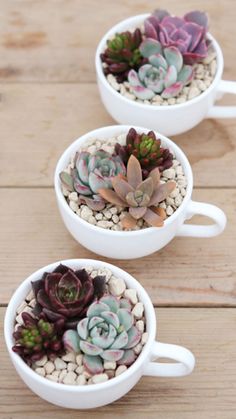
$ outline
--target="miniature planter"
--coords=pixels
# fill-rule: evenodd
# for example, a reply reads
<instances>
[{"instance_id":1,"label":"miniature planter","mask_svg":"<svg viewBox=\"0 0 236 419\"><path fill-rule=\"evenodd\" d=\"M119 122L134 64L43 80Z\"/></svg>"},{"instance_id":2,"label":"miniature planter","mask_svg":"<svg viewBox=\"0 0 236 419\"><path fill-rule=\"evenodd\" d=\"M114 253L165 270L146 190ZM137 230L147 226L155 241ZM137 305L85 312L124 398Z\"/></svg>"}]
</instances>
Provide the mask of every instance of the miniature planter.
<instances>
[{"instance_id":1,"label":"miniature planter","mask_svg":"<svg viewBox=\"0 0 236 419\"><path fill-rule=\"evenodd\" d=\"M11 359L18 373L31 390L44 399L57 405L69 408L93 408L111 403L126 394L138 381L142 375L174 377L190 374L194 367L194 357L191 352L180 346L160 343L155 341L156 333L156 322L155 313L151 300L142 286L130 275L124 271L112 265L95 260L77 259L54 263L43 268L34 273L25 280L16 291L9 303L6 313L4 327L5 339ZM37 350L32 357L33 345L28 345L31 351L24 355L28 361L39 358L36 362L35 371L21 358L22 351L18 349L18 354L11 349L17 343L12 333L19 328L14 325L24 317L29 326L29 312L37 307L33 299L31 282L36 290L37 305L43 302L44 321L41 320L41 327L44 331L44 335L40 332L47 344L45 350L48 357L54 356L51 361L36 355ZM85 341L88 348L92 338L96 338L96 349L103 347L95 358L102 358L104 362L105 372L92 376L83 365L83 353L75 354L70 350L77 346L76 329L65 332L64 340L70 351L63 355L61 338L65 322L73 323L75 318L83 317L79 322L80 346L85 349ZM74 276L73 270L81 279L81 269L85 269L91 285L92 280L90 274L96 278L96 292L102 293L103 287L97 285L106 278L106 294L102 297L104 302L96 302L98 294L91 297L91 290L83 281L83 286L87 289L81 301L81 287L77 295L72 285L71 280L65 272L65 266L70 268L69 275ZM126 365L131 352L135 352L130 366L115 366L119 361L105 361L103 356L110 358L111 354L104 346L109 346L115 338L118 347L124 347L124 336L129 334L129 347L134 349L116 349L117 353L121 351L126 352ZM57 292L57 305L55 305L55 296L49 290L47 285L57 279L60 270L63 281L56 281ZM45 322L53 322L58 337L49 339L49 326ZM166 357L177 362L166 364L151 362L159 357ZM96 324L100 323L99 316L103 317L103 331L97 336ZM31 330L31 342L35 340L35 324ZM55 374L57 366L60 370L61 380L57 382L59 374ZM101 310L101 304L108 307L111 312ZM86 318L85 306L90 319L89 328ZM49 300L44 297L45 288L49 295ZM106 333L105 325L109 325L110 333ZM29 339L29 335L24 332L24 340ZM90 344L90 355L95 346ZM62 371L66 366L67 370L64 377ZM118 305L126 308L116 310ZM113 337L119 332L119 339ZM110 301L107 297L107 293L111 294ZM77 370L80 377L75 378ZM18 314L26 311L27 315ZM14 336L20 335L18 330ZM58 304L64 308L59 309ZM51 274L56 269L57 273ZM55 326L60 323L60 328ZM68 307L68 298L70 302Z\"/></svg>"},{"instance_id":2,"label":"miniature planter","mask_svg":"<svg viewBox=\"0 0 236 419\"><path fill-rule=\"evenodd\" d=\"M157 130L168 136L182 133L192 128L205 118L223 118L236 117L236 107L213 106L214 102L225 93L236 93L236 82L222 81L223 65L223 56L220 47L214 38L208 33L206 34L207 25L206 16L201 14L202 25L192 36L191 45L196 44L196 53L189 52L180 58L181 54L178 49L182 37L186 40L190 35L181 29L176 32L181 32L180 40L174 42L171 38L167 41L163 34L157 34L155 26L146 23L150 18L150 13L129 18L116 25L108 31L102 39L97 48L95 61L98 85L103 103L110 115L118 122L122 124L140 125L150 129ZM123 42L129 45L130 50L125 49L118 55L119 49ZM167 88L165 92L162 83L161 88L159 78L167 77L165 84ZM129 37L124 41L121 34L126 31L130 31ZM122 57L132 55L127 69L127 59ZM200 73L207 74L207 80L202 80ZM116 73L118 67L124 68L123 73ZM107 55L106 51L107 45L113 54ZM168 69L173 62L175 69ZM159 85L155 85L153 94L153 85L158 80ZM175 18L179 21L185 22L183 18ZM114 40L117 33L120 39ZM161 77L158 71L162 66ZM210 42L212 48L206 49ZM137 34L140 27L142 32ZM185 15L191 17L193 13ZM139 68L143 67L140 74ZM137 95L146 99L142 100ZM194 29L197 23L193 23ZM146 30L146 40L144 34ZM162 44L157 46L157 42ZM173 50L175 56L173 60Z\"/></svg>"},{"instance_id":3,"label":"miniature planter","mask_svg":"<svg viewBox=\"0 0 236 419\"><path fill-rule=\"evenodd\" d=\"M224 230L226 223L226 218L223 212L218 208L212 205L192 201L191 198L193 187L193 180L191 168L186 156L180 148L169 139L160 134L155 133L156 138L160 139L163 148L167 148L176 158L172 161L177 161L181 170L180 180L183 181L186 188L185 194L178 206L175 200L175 212L163 221L162 218L161 227L148 227L133 231L115 231L91 224L76 213L78 204L75 209L72 204L68 205L67 199L63 194L60 176L62 172L66 169L77 152L85 149L95 142L99 140L106 146L111 139L116 142L118 138L126 136L130 129L128 126L110 126L95 130L84 135L70 145L62 155L58 162L55 172L54 182L56 195L59 208L62 218L68 230L77 241L87 248L98 254L108 257L120 259L126 259L142 257L152 253L162 248L176 236L211 237L219 234ZM185 220L190 218L196 214L201 214L211 218L215 224L205 226L193 225L183 225ZM134 127L138 134L149 132L144 128ZM167 172L169 177L173 171L173 166ZM158 214L162 217L162 212Z\"/></svg>"}]
</instances>

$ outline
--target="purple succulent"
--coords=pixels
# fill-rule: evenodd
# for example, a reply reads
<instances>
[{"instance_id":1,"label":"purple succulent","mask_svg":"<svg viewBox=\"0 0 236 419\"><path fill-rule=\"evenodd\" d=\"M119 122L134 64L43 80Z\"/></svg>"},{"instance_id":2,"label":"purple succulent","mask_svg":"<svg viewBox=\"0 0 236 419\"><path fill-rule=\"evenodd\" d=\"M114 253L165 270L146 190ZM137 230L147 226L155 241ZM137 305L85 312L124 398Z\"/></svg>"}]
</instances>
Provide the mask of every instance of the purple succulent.
<instances>
[{"instance_id":1,"label":"purple succulent","mask_svg":"<svg viewBox=\"0 0 236 419\"><path fill-rule=\"evenodd\" d=\"M66 266L60 265L51 273L45 272L40 280L32 282L32 285L37 303L34 311L36 315L42 312L46 315L49 321L55 322L61 319L64 321L64 328L68 328L75 327L78 322L85 314L89 305L95 300L103 295L105 291L105 279L103 276L99 276L92 278L85 269L74 271Z\"/></svg>"},{"instance_id":2,"label":"purple succulent","mask_svg":"<svg viewBox=\"0 0 236 419\"><path fill-rule=\"evenodd\" d=\"M172 16L165 10L156 10L152 15L145 20L144 24L146 37L154 39L160 42L163 47L168 47L172 46L177 47L183 56L185 63L190 64L201 61L207 56L209 43L206 37L206 33L208 28L208 18L205 12L193 11L186 14L182 17Z\"/></svg>"}]
</instances>

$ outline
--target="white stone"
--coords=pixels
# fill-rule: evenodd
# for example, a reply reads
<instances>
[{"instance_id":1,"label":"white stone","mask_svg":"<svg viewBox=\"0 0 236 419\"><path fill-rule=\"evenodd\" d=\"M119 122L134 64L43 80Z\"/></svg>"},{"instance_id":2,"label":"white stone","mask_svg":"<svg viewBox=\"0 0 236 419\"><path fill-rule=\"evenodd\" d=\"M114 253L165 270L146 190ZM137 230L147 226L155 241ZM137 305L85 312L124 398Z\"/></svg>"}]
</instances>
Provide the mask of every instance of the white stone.
<instances>
[{"instance_id":1,"label":"white stone","mask_svg":"<svg viewBox=\"0 0 236 419\"><path fill-rule=\"evenodd\" d=\"M205 91L207 88L206 84L201 80L198 80L198 87L201 91Z\"/></svg>"},{"instance_id":2,"label":"white stone","mask_svg":"<svg viewBox=\"0 0 236 419\"><path fill-rule=\"evenodd\" d=\"M185 197L186 193L186 189L185 188L181 188L181 193L182 197Z\"/></svg>"},{"instance_id":3,"label":"white stone","mask_svg":"<svg viewBox=\"0 0 236 419\"><path fill-rule=\"evenodd\" d=\"M118 296L122 295L126 288L126 285L123 279L121 278L117 278L113 276L112 276L109 282L109 289L110 293L114 296Z\"/></svg>"},{"instance_id":4,"label":"white stone","mask_svg":"<svg viewBox=\"0 0 236 419\"><path fill-rule=\"evenodd\" d=\"M131 100L136 100L136 96L134 94L127 92L123 95L128 99Z\"/></svg>"},{"instance_id":5,"label":"white stone","mask_svg":"<svg viewBox=\"0 0 236 419\"><path fill-rule=\"evenodd\" d=\"M144 331L144 321L142 320L138 320L135 325L138 329L139 331L143 333Z\"/></svg>"},{"instance_id":6,"label":"white stone","mask_svg":"<svg viewBox=\"0 0 236 419\"><path fill-rule=\"evenodd\" d=\"M179 189L176 187L169 195L170 198L176 198L174 197L178 196L179 192Z\"/></svg>"},{"instance_id":7,"label":"white stone","mask_svg":"<svg viewBox=\"0 0 236 419\"><path fill-rule=\"evenodd\" d=\"M44 365L44 366L46 373L46 374L50 374L55 370L55 366L53 362L49 361Z\"/></svg>"},{"instance_id":8,"label":"white stone","mask_svg":"<svg viewBox=\"0 0 236 419\"><path fill-rule=\"evenodd\" d=\"M102 227L100 228L105 228L105 229L110 227L114 224L110 221L102 220L97 222L97 226Z\"/></svg>"},{"instance_id":9,"label":"white stone","mask_svg":"<svg viewBox=\"0 0 236 419\"><path fill-rule=\"evenodd\" d=\"M162 202L159 204L159 208L160 207L164 209L166 209L166 203L164 202Z\"/></svg>"},{"instance_id":10,"label":"white stone","mask_svg":"<svg viewBox=\"0 0 236 419\"><path fill-rule=\"evenodd\" d=\"M103 214L101 213L97 213L95 216L95 217L97 221L102 220L103 216Z\"/></svg>"},{"instance_id":11,"label":"white stone","mask_svg":"<svg viewBox=\"0 0 236 419\"><path fill-rule=\"evenodd\" d=\"M114 152L114 147L106 144L104 144L103 146L102 144L102 149L107 152L111 154Z\"/></svg>"},{"instance_id":12,"label":"white stone","mask_svg":"<svg viewBox=\"0 0 236 419\"><path fill-rule=\"evenodd\" d=\"M91 375L88 371L84 370L83 373L84 377L87 379L91 378L92 377L92 373Z\"/></svg>"},{"instance_id":13,"label":"white stone","mask_svg":"<svg viewBox=\"0 0 236 419\"><path fill-rule=\"evenodd\" d=\"M121 231L122 229L122 227L118 224L115 225L111 228L115 231Z\"/></svg>"},{"instance_id":14,"label":"white stone","mask_svg":"<svg viewBox=\"0 0 236 419\"><path fill-rule=\"evenodd\" d=\"M175 170L172 168L168 169L167 169L163 171L162 175L168 179L174 179L175 177Z\"/></svg>"},{"instance_id":15,"label":"white stone","mask_svg":"<svg viewBox=\"0 0 236 419\"><path fill-rule=\"evenodd\" d=\"M96 146L94 145L90 145L87 149L88 152L92 154L95 154L97 150Z\"/></svg>"},{"instance_id":16,"label":"white stone","mask_svg":"<svg viewBox=\"0 0 236 419\"><path fill-rule=\"evenodd\" d=\"M148 333L146 332L142 334L142 336L141 341L142 345L146 344L148 340Z\"/></svg>"},{"instance_id":17,"label":"white stone","mask_svg":"<svg viewBox=\"0 0 236 419\"><path fill-rule=\"evenodd\" d=\"M20 314L22 311L23 313L23 311L27 305L25 301L23 301L18 307L16 311L17 314Z\"/></svg>"},{"instance_id":18,"label":"white stone","mask_svg":"<svg viewBox=\"0 0 236 419\"><path fill-rule=\"evenodd\" d=\"M114 361L104 361L104 369L107 370L107 369L110 370L108 369L115 370L116 368L116 362Z\"/></svg>"},{"instance_id":19,"label":"white stone","mask_svg":"<svg viewBox=\"0 0 236 419\"><path fill-rule=\"evenodd\" d=\"M180 193L175 199L175 204L178 208L180 206L182 202L182 197Z\"/></svg>"},{"instance_id":20,"label":"white stone","mask_svg":"<svg viewBox=\"0 0 236 419\"><path fill-rule=\"evenodd\" d=\"M199 95L201 92L197 87L191 87L188 94L188 99L191 99Z\"/></svg>"},{"instance_id":21,"label":"white stone","mask_svg":"<svg viewBox=\"0 0 236 419\"><path fill-rule=\"evenodd\" d=\"M23 325L23 323L24 323L22 318L21 313L20 314L16 316L16 321L19 325Z\"/></svg>"},{"instance_id":22,"label":"white stone","mask_svg":"<svg viewBox=\"0 0 236 419\"><path fill-rule=\"evenodd\" d=\"M180 165L176 167L175 172L176 170L177 175L182 175L183 173L183 169L181 165Z\"/></svg>"},{"instance_id":23,"label":"white stone","mask_svg":"<svg viewBox=\"0 0 236 419\"><path fill-rule=\"evenodd\" d=\"M115 78L112 74L108 74L107 77L107 79L110 85L117 91L121 90L120 89L120 85L117 82Z\"/></svg>"},{"instance_id":24,"label":"white stone","mask_svg":"<svg viewBox=\"0 0 236 419\"><path fill-rule=\"evenodd\" d=\"M69 195L69 200L72 201L76 202L77 204L78 200L78 196L77 192L71 192Z\"/></svg>"},{"instance_id":25,"label":"white stone","mask_svg":"<svg viewBox=\"0 0 236 419\"><path fill-rule=\"evenodd\" d=\"M132 311L132 314L136 317L134 318L138 318L138 319L142 318L144 310L144 306L142 302L138 302L134 307Z\"/></svg>"},{"instance_id":26,"label":"white stone","mask_svg":"<svg viewBox=\"0 0 236 419\"><path fill-rule=\"evenodd\" d=\"M116 225L119 221L119 218L117 214L113 214L115 215L112 215L112 220Z\"/></svg>"},{"instance_id":27,"label":"white stone","mask_svg":"<svg viewBox=\"0 0 236 419\"><path fill-rule=\"evenodd\" d=\"M51 374L48 374L47 376L46 374L46 378L49 380L54 382L58 382L58 377L55 376Z\"/></svg>"},{"instance_id":28,"label":"white stone","mask_svg":"<svg viewBox=\"0 0 236 419\"><path fill-rule=\"evenodd\" d=\"M69 201L69 205L71 209L75 212L78 210L78 204L77 203L73 201Z\"/></svg>"},{"instance_id":29,"label":"white stone","mask_svg":"<svg viewBox=\"0 0 236 419\"><path fill-rule=\"evenodd\" d=\"M75 371L76 371L77 374L83 374L85 370L83 365L82 365L78 367L77 367Z\"/></svg>"},{"instance_id":30,"label":"white stone","mask_svg":"<svg viewBox=\"0 0 236 419\"><path fill-rule=\"evenodd\" d=\"M39 367L35 369L35 372L40 375L44 377L45 375L45 369L43 367Z\"/></svg>"},{"instance_id":31,"label":"white stone","mask_svg":"<svg viewBox=\"0 0 236 419\"><path fill-rule=\"evenodd\" d=\"M56 358L54 362L55 366L57 370L61 370L66 369L67 365L62 359L58 358Z\"/></svg>"},{"instance_id":32,"label":"white stone","mask_svg":"<svg viewBox=\"0 0 236 419\"><path fill-rule=\"evenodd\" d=\"M61 370L60 374L59 375L58 380L61 384L63 381L63 380L67 374L67 370L66 369L62 369L64 370Z\"/></svg>"},{"instance_id":33,"label":"white stone","mask_svg":"<svg viewBox=\"0 0 236 419\"><path fill-rule=\"evenodd\" d=\"M69 371L73 371L77 368L77 364L72 362L69 362L67 366L67 370Z\"/></svg>"},{"instance_id":34,"label":"white stone","mask_svg":"<svg viewBox=\"0 0 236 419\"><path fill-rule=\"evenodd\" d=\"M96 375L92 376L91 381L93 384L96 384L104 382L108 380L109 378L107 374L105 373L101 373L103 374L94 374Z\"/></svg>"},{"instance_id":35,"label":"white stone","mask_svg":"<svg viewBox=\"0 0 236 419\"><path fill-rule=\"evenodd\" d=\"M135 305L138 302L137 293L135 289L126 289L124 293L125 298L129 299L131 302L131 303Z\"/></svg>"},{"instance_id":36,"label":"white stone","mask_svg":"<svg viewBox=\"0 0 236 419\"><path fill-rule=\"evenodd\" d=\"M27 302L31 301L34 297L34 293L32 289L27 295L25 299Z\"/></svg>"},{"instance_id":37,"label":"white stone","mask_svg":"<svg viewBox=\"0 0 236 419\"><path fill-rule=\"evenodd\" d=\"M169 196L166 198L166 204L172 206L173 206L175 202L174 199Z\"/></svg>"},{"instance_id":38,"label":"white stone","mask_svg":"<svg viewBox=\"0 0 236 419\"><path fill-rule=\"evenodd\" d=\"M62 360L66 362L75 362L76 356L74 352L70 352L66 353L63 357L62 355Z\"/></svg>"},{"instance_id":39,"label":"white stone","mask_svg":"<svg viewBox=\"0 0 236 419\"><path fill-rule=\"evenodd\" d=\"M104 215L109 221L112 217L112 213L111 212L107 210L108 211L104 211Z\"/></svg>"},{"instance_id":40,"label":"white stone","mask_svg":"<svg viewBox=\"0 0 236 419\"><path fill-rule=\"evenodd\" d=\"M185 95L181 96L180 97L176 99L176 104L178 104L185 103L187 98L186 97Z\"/></svg>"},{"instance_id":41,"label":"white stone","mask_svg":"<svg viewBox=\"0 0 236 419\"><path fill-rule=\"evenodd\" d=\"M88 222L93 225L97 224L96 223L96 218L92 215L88 218Z\"/></svg>"},{"instance_id":42,"label":"white stone","mask_svg":"<svg viewBox=\"0 0 236 419\"><path fill-rule=\"evenodd\" d=\"M71 385L75 385L76 383L77 375L72 371L71 371L67 373L63 379L63 383L66 384Z\"/></svg>"},{"instance_id":43,"label":"white stone","mask_svg":"<svg viewBox=\"0 0 236 419\"><path fill-rule=\"evenodd\" d=\"M216 71L217 65L215 60L213 60L210 64L210 73L213 77L215 75Z\"/></svg>"},{"instance_id":44,"label":"white stone","mask_svg":"<svg viewBox=\"0 0 236 419\"><path fill-rule=\"evenodd\" d=\"M34 308L36 304L36 299L34 298L29 302L29 306L32 308Z\"/></svg>"},{"instance_id":45,"label":"white stone","mask_svg":"<svg viewBox=\"0 0 236 419\"><path fill-rule=\"evenodd\" d=\"M86 379L84 375L79 375L76 380L76 383L79 385L85 385L86 383Z\"/></svg>"},{"instance_id":46,"label":"white stone","mask_svg":"<svg viewBox=\"0 0 236 419\"><path fill-rule=\"evenodd\" d=\"M55 377L59 378L60 372L61 371L54 370L51 375Z\"/></svg>"},{"instance_id":47,"label":"white stone","mask_svg":"<svg viewBox=\"0 0 236 419\"><path fill-rule=\"evenodd\" d=\"M123 365L120 365L117 369L115 375L116 376L118 376L123 373L127 370L127 366Z\"/></svg>"},{"instance_id":48,"label":"white stone","mask_svg":"<svg viewBox=\"0 0 236 419\"><path fill-rule=\"evenodd\" d=\"M35 360L35 365L40 367L45 365L48 360L47 356L45 354L42 358L36 361Z\"/></svg>"},{"instance_id":49,"label":"white stone","mask_svg":"<svg viewBox=\"0 0 236 419\"><path fill-rule=\"evenodd\" d=\"M142 349L142 344L140 343L136 345L133 349L136 355L139 355L141 353Z\"/></svg>"},{"instance_id":50,"label":"white stone","mask_svg":"<svg viewBox=\"0 0 236 419\"><path fill-rule=\"evenodd\" d=\"M111 279L112 273L109 269L105 268L101 268L103 269L98 269L98 275L105 276L106 278L106 282L109 281L110 277Z\"/></svg>"},{"instance_id":51,"label":"white stone","mask_svg":"<svg viewBox=\"0 0 236 419\"><path fill-rule=\"evenodd\" d=\"M93 212L89 207L85 206L81 211L81 215L80 213L81 218L85 220L86 222L93 214Z\"/></svg>"},{"instance_id":52,"label":"white stone","mask_svg":"<svg viewBox=\"0 0 236 419\"><path fill-rule=\"evenodd\" d=\"M174 211L172 207L169 205L168 205L166 209L166 213L168 216L172 215Z\"/></svg>"},{"instance_id":53,"label":"white stone","mask_svg":"<svg viewBox=\"0 0 236 419\"><path fill-rule=\"evenodd\" d=\"M117 208L116 207L112 207L111 206L110 211L113 215L116 214L117 214Z\"/></svg>"},{"instance_id":54,"label":"white stone","mask_svg":"<svg viewBox=\"0 0 236 419\"><path fill-rule=\"evenodd\" d=\"M174 105L176 103L176 99L174 98L169 98L168 101L169 106L170 105Z\"/></svg>"}]
</instances>

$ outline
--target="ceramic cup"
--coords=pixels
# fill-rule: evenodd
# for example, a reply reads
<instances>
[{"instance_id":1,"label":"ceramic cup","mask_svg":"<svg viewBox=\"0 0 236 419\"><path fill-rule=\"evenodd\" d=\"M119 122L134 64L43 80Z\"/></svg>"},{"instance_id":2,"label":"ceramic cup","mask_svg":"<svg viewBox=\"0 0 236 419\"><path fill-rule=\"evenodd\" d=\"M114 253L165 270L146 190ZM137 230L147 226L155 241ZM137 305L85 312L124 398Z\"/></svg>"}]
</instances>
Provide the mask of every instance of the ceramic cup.
<instances>
[{"instance_id":1,"label":"ceramic cup","mask_svg":"<svg viewBox=\"0 0 236 419\"><path fill-rule=\"evenodd\" d=\"M64 170L70 161L71 157L89 140L93 139L105 139L120 135L122 133L127 133L130 127L117 125L100 128L84 135L71 144L64 152L58 162L55 170L54 183L59 210L66 227L74 238L85 247L94 252L100 255L112 258L121 259L129 259L142 257L152 253L162 248L176 236L205 237L210 237L218 235L224 230L226 223L226 218L224 214L220 209L213 205L192 201L191 198L193 187L193 179L191 167L186 156L180 148L169 139L158 133L155 134L161 139L163 146L170 148L181 163L188 182L187 192L180 206L173 215L164 221L164 226L160 228L150 227L145 229L133 231L114 231L98 227L88 223L72 211L62 193L59 173ZM183 222L196 214L205 215L213 220L213 224L204 226L198 225L185 225ZM134 127L137 132L149 132L146 128Z\"/></svg>"},{"instance_id":2,"label":"ceramic cup","mask_svg":"<svg viewBox=\"0 0 236 419\"><path fill-rule=\"evenodd\" d=\"M198 124L205 118L236 118L236 106L214 106L214 102L221 97L225 93L231 93L236 94L236 82L221 80L224 66L223 55L220 46L210 34L207 36L212 40L213 46L217 54L217 71L213 82L202 94L182 104L159 106L144 104L128 99L112 88L108 82L103 72L100 55L106 47L106 41L111 38L118 32L132 29L141 25L150 14L145 14L132 17L124 20L110 29L104 36L97 47L95 62L98 85L102 101L107 111L115 120L121 124L139 125L151 129L159 131L165 135L176 135L189 130Z\"/></svg>"},{"instance_id":3,"label":"ceramic cup","mask_svg":"<svg viewBox=\"0 0 236 419\"><path fill-rule=\"evenodd\" d=\"M29 276L19 287L15 292L10 301L5 315L4 330L6 344L12 361L18 373L27 386L34 392L42 398L56 405L69 408L80 409L86 409L98 407L111 403L126 394L139 380L142 376L165 377L177 377L186 375L191 373L194 367L195 362L194 357L191 352L183 347L175 345L161 343L155 340L156 336L156 318L154 309L151 301L148 295L144 289L131 275L115 266L101 261L86 259L74 259L57 262L46 266ZM66 385L50 381L34 372L20 357L20 356L12 351L13 341L12 332L13 334L16 310L31 288L31 281L39 280L45 271L52 272L60 262L74 269L79 269L83 267L93 266L95 269L106 268L112 271L115 276L122 278L129 287L136 290L139 300L143 302L145 308L146 326L148 334L148 340L136 361L121 375L103 383L93 385L79 386ZM160 357L167 358L176 362L172 363L163 363L153 362Z\"/></svg>"}]
</instances>

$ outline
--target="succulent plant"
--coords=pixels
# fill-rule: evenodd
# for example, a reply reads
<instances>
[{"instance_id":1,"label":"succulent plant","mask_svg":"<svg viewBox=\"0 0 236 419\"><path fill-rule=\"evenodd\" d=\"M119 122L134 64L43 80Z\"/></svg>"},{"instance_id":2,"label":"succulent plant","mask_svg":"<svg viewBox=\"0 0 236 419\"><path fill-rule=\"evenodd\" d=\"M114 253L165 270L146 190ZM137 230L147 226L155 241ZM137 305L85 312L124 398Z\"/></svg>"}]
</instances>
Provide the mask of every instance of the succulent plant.
<instances>
[{"instance_id":1,"label":"succulent plant","mask_svg":"<svg viewBox=\"0 0 236 419\"><path fill-rule=\"evenodd\" d=\"M93 303L87 310L87 316L80 321L77 326L77 347L73 346L76 340L71 340L71 334L76 335L75 331L66 331L63 337L65 349L80 351L84 354L83 361L84 366L89 372L95 374L100 373L104 370L103 361L113 361L123 365L131 365L136 358L133 348L138 344L141 338L141 333L134 325L134 319L131 311L131 307L129 301L125 299L119 300L111 295L106 295L98 301Z\"/></svg>"},{"instance_id":2,"label":"succulent plant","mask_svg":"<svg viewBox=\"0 0 236 419\"><path fill-rule=\"evenodd\" d=\"M97 194L98 189L103 188L112 188L111 178L121 173L125 175L126 170L122 161L118 155L113 155L103 150L98 150L94 155L86 151L76 153L74 161L74 168L71 175L66 172L61 172L60 177L62 184L66 186L69 191L76 191L79 195L79 199L93 209L99 211L103 209L105 205L104 201Z\"/></svg>"},{"instance_id":3,"label":"succulent plant","mask_svg":"<svg viewBox=\"0 0 236 419\"><path fill-rule=\"evenodd\" d=\"M186 14L182 17L171 16L166 10L156 10L152 15L145 20L144 24L146 37L149 38L160 41L163 47L173 46L178 48L182 55L185 63L190 64L201 61L208 55L208 47L210 43L206 38L206 34L208 27L208 18L205 12L193 11Z\"/></svg>"},{"instance_id":4,"label":"succulent plant","mask_svg":"<svg viewBox=\"0 0 236 419\"><path fill-rule=\"evenodd\" d=\"M159 41L151 39L145 39L140 47L142 54L148 59L148 63L141 66L137 72L131 69L128 75L128 80L131 86L131 90L138 99L145 100L152 99L156 94L160 94L165 99L171 98L176 96L181 92L185 85L191 81L193 77L193 67L189 65L184 65L182 55L176 47L172 46L163 49Z\"/></svg>"},{"instance_id":5,"label":"succulent plant","mask_svg":"<svg viewBox=\"0 0 236 419\"><path fill-rule=\"evenodd\" d=\"M142 175L142 171L140 163L134 155L131 155L128 161L127 168L127 179L120 176L113 178L112 183L114 190L108 189L100 189L99 192L105 200L115 205L128 208L129 213L121 220L123 228L128 229L135 227L137 220L142 218L151 226L158 227L162 226L166 215L164 209L156 207L162 201L173 191L176 185L175 182L169 182L160 184L160 173L158 168L153 169L149 174L147 178L143 181Z\"/></svg>"},{"instance_id":6,"label":"succulent plant","mask_svg":"<svg viewBox=\"0 0 236 419\"><path fill-rule=\"evenodd\" d=\"M127 77L128 71L132 68L138 68L142 63L143 59L140 54L139 47L142 41L142 35L140 29L137 29L132 33L129 31L117 33L113 39L107 41L107 47L105 51L101 55L101 61L108 65L104 68L104 74L112 74L116 76L118 82L123 82Z\"/></svg>"},{"instance_id":7,"label":"succulent plant","mask_svg":"<svg viewBox=\"0 0 236 419\"><path fill-rule=\"evenodd\" d=\"M158 167L159 171L161 172L171 167L173 163L173 156L169 150L169 149L161 147L161 140L156 137L153 131L148 132L147 134L144 133L138 134L134 128L130 128L130 129L126 137L126 144L122 145L116 142L115 148L116 154L117 152L126 165L130 155L134 155L139 161L142 169L143 178L145 179L148 175L150 171L156 167Z\"/></svg>"},{"instance_id":8,"label":"succulent plant","mask_svg":"<svg viewBox=\"0 0 236 419\"><path fill-rule=\"evenodd\" d=\"M66 266L60 265L51 273L45 272L40 280L32 282L32 285L37 303L34 309L34 313L37 315L42 312L44 313L49 321L55 322L58 320L63 320L65 328L75 327L79 320L84 316L89 305L97 298L101 297L105 291L105 278L102 276L97 276L93 278L89 275L85 269L74 271Z\"/></svg>"},{"instance_id":9,"label":"succulent plant","mask_svg":"<svg viewBox=\"0 0 236 419\"><path fill-rule=\"evenodd\" d=\"M49 358L53 358L63 353L62 333L63 332L61 319L54 323L47 322L45 315L41 315L39 319L36 319L26 312L22 312L23 325L20 325L13 334L15 340L15 344L12 348L13 351L17 353L29 364L42 358L46 354Z\"/></svg>"}]
</instances>

